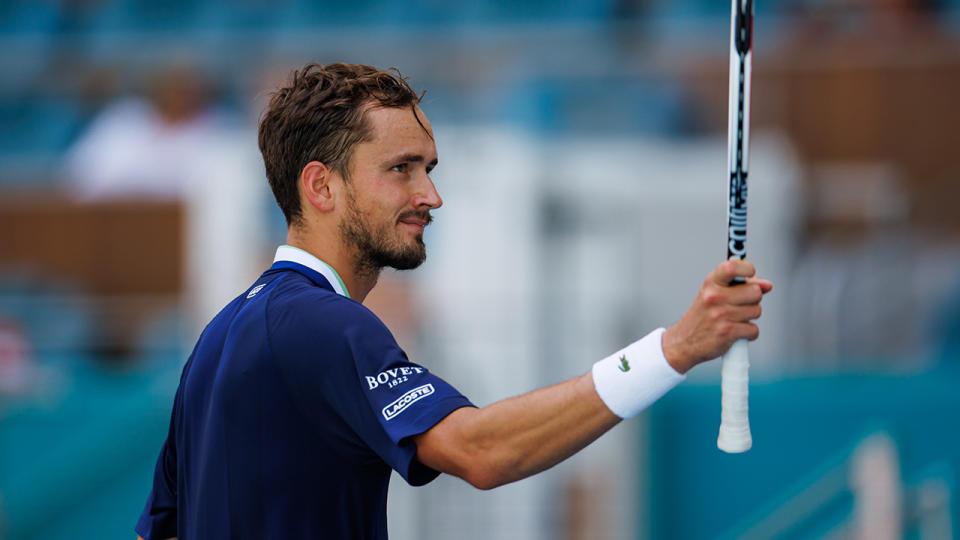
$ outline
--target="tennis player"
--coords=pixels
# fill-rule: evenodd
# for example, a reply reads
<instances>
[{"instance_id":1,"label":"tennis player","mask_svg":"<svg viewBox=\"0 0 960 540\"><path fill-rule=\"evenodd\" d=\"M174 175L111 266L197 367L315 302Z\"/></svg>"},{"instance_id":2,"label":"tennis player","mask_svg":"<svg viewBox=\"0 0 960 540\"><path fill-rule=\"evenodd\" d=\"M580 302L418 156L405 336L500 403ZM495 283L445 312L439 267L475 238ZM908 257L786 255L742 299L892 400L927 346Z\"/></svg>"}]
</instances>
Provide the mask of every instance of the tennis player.
<instances>
[{"instance_id":1,"label":"tennis player","mask_svg":"<svg viewBox=\"0 0 960 540\"><path fill-rule=\"evenodd\" d=\"M746 261L727 261L710 273L683 319L667 329L658 329L598 362L587 373L567 381L479 408L437 375L409 360L382 322L362 304L384 267L412 270L426 259L423 231L443 202L429 176L438 161L431 125L419 107L419 97L401 76L362 65L310 65L294 73L290 82L274 94L259 126L259 141L269 183L289 225L287 243L277 249L274 264L212 320L201 335L183 371L174 402L169 432L156 464L153 487L135 530L142 538L191 540L293 538L386 539L386 492L392 468L413 486L427 484L442 472L458 476L479 489L489 489L533 475L569 457L624 419L635 415L685 378L685 373L699 363L719 356L738 338L756 339L761 297L773 287ZM737 275L746 279L746 285L729 286Z\"/></svg>"}]
</instances>

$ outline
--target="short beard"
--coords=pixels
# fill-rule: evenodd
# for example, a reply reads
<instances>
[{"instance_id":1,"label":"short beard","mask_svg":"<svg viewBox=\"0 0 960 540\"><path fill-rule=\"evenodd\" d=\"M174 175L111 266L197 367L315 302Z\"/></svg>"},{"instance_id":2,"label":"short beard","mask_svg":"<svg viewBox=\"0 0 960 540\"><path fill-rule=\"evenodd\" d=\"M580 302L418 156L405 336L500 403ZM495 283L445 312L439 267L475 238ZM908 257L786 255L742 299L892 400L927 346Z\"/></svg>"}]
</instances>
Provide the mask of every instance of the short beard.
<instances>
[{"instance_id":1,"label":"short beard","mask_svg":"<svg viewBox=\"0 0 960 540\"><path fill-rule=\"evenodd\" d=\"M389 241L394 238L392 229L377 231L372 230L357 205L352 193L348 193L346 199L346 215L339 225L340 232L345 240L356 247L353 262L354 271L360 276L375 275L385 267L389 267L399 270L413 269L421 265L426 257L426 248L421 235L417 236L414 245L397 245ZM403 219L410 216L416 216L429 223L432 219L427 212L412 211L402 214L398 219Z\"/></svg>"}]
</instances>

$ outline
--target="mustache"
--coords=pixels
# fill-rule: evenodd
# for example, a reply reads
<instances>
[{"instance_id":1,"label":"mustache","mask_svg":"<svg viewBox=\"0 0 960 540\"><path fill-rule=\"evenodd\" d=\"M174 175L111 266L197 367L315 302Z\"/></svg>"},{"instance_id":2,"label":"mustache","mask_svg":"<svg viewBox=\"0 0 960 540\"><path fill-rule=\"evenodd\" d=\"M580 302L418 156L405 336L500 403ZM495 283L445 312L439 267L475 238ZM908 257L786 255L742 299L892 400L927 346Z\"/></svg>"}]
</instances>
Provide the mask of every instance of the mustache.
<instances>
[{"instance_id":1,"label":"mustache","mask_svg":"<svg viewBox=\"0 0 960 540\"><path fill-rule=\"evenodd\" d=\"M433 218L430 213L426 210L412 210L400 214L398 218L398 222L411 217L423 221L427 225L433 222Z\"/></svg>"}]
</instances>

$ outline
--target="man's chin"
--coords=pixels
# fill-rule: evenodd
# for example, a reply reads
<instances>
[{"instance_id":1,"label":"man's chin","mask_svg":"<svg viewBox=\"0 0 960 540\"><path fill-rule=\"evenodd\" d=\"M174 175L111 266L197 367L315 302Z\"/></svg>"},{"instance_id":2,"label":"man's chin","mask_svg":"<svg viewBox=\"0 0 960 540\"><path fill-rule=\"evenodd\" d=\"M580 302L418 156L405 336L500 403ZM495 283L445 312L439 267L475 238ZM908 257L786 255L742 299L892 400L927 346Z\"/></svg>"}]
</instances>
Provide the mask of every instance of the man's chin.
<instances>
[{"instance_id":1,"label":"man's chin","mask_svg":"<svg viewBox=\"0 0 960 540\"><path fill-rule=\"evenodd\" d=\"M421 238L418 237L413 240L400 246L395 244L392 249L386 246L367 252L366 260L370 262L372 267L381 268L389 267L398 270L410 270L418 267L426 260L426 248Z\"/></svg>"},{"instance_id":2,"label":"man's chin","mask_svg":"<svg viewBox=\"0 0 960 540\"><path fill-rule=\"evenodd\" d=\"M420 266L426 260L426 250L415 253L404 254L398 257L393 258L388 266L397 270L411 270Z\"/></svg>"}]
</instances>

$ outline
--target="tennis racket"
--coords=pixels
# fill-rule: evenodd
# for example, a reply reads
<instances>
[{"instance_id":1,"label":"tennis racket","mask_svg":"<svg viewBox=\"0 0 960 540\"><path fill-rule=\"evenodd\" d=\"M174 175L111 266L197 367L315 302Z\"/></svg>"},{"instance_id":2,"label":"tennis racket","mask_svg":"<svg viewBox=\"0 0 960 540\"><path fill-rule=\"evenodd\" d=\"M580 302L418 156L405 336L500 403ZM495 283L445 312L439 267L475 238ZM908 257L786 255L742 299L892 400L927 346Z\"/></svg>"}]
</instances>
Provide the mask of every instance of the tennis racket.
<instances>
[{"instance_id":1,"label":"tennis racket","mask_svg":"<svg viewBox=\"0 0 960 540\"><path fill-rule=\"evenodd\" d=\"M729 94L728 144L729 191L727 211L727 257L741 259L746 257L747 205L747 185L749 146L750 91L753 35L753 0L732 0ZM748 378L749 360L746 340L742 339L735 342L722 358L721 377L721 422L717 445L719 449L729 453L739 453L749 450L752 444L748 413Z\"/></svg>"}]
</instances>

